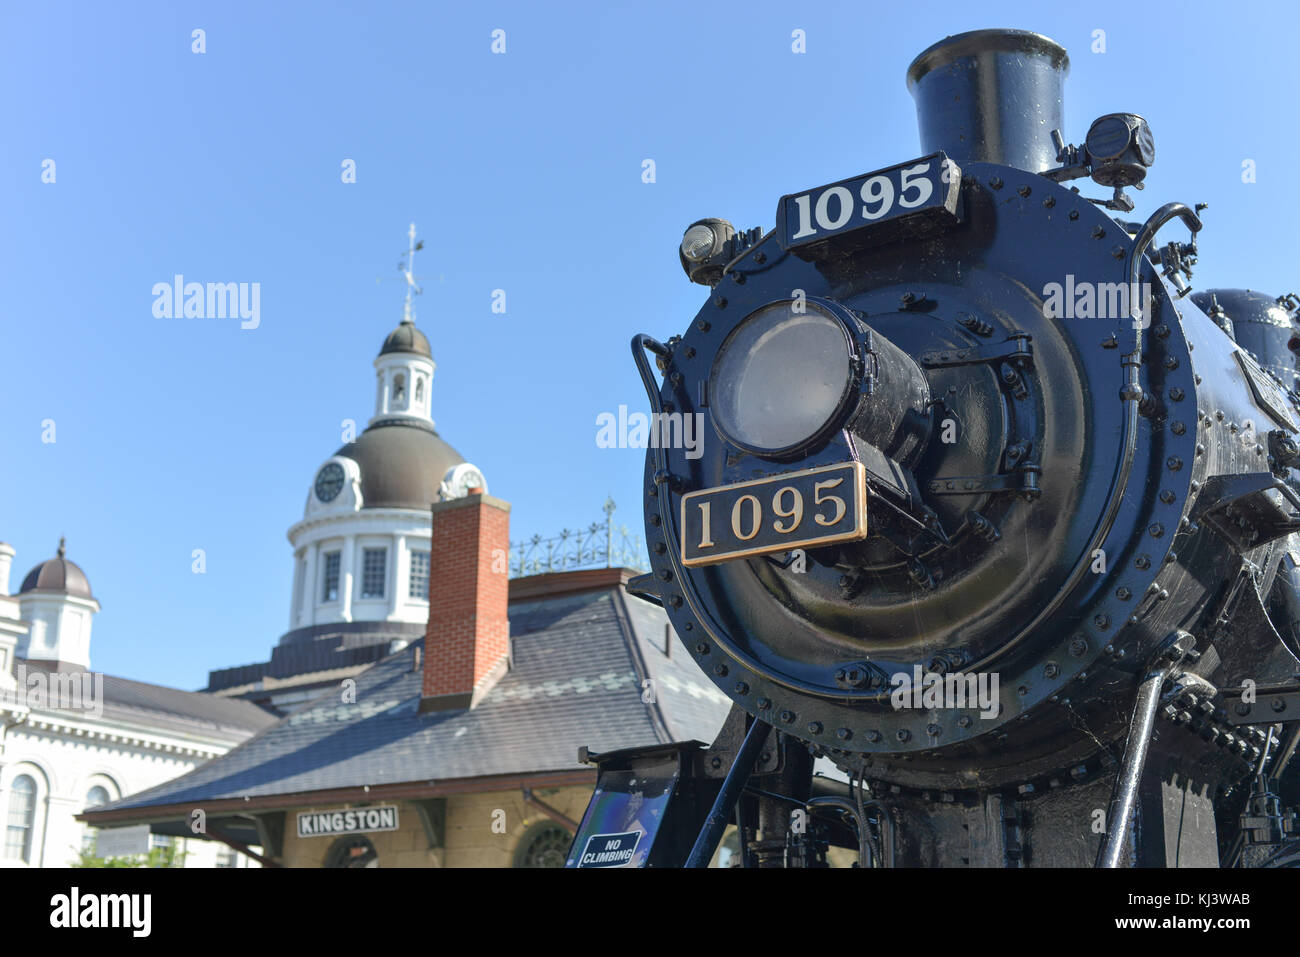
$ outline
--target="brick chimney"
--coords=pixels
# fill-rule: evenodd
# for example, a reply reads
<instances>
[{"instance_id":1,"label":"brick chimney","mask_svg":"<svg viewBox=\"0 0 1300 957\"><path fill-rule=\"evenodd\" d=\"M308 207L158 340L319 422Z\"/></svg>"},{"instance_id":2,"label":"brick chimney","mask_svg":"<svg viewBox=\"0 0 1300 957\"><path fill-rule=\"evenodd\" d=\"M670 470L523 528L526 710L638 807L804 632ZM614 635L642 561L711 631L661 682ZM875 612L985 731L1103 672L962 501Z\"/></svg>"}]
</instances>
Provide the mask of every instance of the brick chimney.
<instances>
[{"instance_id":1,"label":"brick chimney","mask_svg":"<svg viewBox=\"0 0 1300 957\"><path fill-rule=\"evenodd\" d=\"M421 712L473 708L506 672L510 657L508 602L509 503L481 492L433 504L429 606L424 648Z\"/></svg>"}]
</instances>

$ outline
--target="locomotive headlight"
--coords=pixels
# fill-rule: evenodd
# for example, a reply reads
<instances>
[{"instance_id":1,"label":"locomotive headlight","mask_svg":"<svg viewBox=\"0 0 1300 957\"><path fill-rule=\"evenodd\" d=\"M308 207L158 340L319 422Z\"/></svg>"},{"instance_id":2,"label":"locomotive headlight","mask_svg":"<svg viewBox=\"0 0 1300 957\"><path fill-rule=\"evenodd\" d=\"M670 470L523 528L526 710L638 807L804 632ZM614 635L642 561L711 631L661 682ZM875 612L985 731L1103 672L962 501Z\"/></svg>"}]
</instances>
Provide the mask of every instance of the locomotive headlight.
<instances>
[{"instance_id":1,"label":"locomotive headlight","mask_svg":"<svg viewBox=\"0 0 1300 957\"><path fill-rule=\"evenodd\" d=\"M697 263L708 257L713 251L716 240L716 236L713 230L707 225L698 224L690 227L686 232L681 243L681 251L683 256L692 263Z\"/></svg>"},{"instance_id":2,"label":"locomotive headlight","mask_svg":"<svg viewBox=\"0 0 1300 957\"><path fill-rule=\"evenodd\" d=\"M847 330L841 322L812 303L801 300L774 302L755 311L733 330L719 350L710 375L709 392L715 424L727 441L760 455L777 455L793 452L812 443L834 427L853 389L852 344Z\"/></svg>"}]
</instances>

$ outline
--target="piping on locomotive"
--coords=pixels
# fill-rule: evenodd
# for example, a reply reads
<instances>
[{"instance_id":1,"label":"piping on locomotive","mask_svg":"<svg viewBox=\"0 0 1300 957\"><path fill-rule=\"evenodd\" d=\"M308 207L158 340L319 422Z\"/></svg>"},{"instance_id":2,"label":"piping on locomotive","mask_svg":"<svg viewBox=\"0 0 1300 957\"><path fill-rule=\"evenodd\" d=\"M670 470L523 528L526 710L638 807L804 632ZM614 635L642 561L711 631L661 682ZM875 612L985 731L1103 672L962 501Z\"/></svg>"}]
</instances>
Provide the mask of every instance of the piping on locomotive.
<instances>
[{"instance_id":1,"label":"piping on locomotive","mask_svg":"<svg viewBox=\"0 0 1300 957\"><path fill-rule=\"evenodd\" d=\"M922 52L906 73L918 112L923 155L886 168L780 197L772 231L737 230L720 218L691 223L678 252L688 277L711 291L687 329L663 342L638 335L632 349L654 413L703 415L703 454L658 444L646 453L645 512L652 571L628 586L663 605L686 650L735 705L718 739L583 756L601 769L598 787L570 853L570 866L704 866L731 822L744 866L819 866L843 846L864 866L1272 866L1300 863L1293 802L1300 798L1300 776L1291 762L1300 734L1300 420L1295 355L1295 300L1230 289L1188 295L1202 208L1171 201L1141 223L1124 220L1155 158L1153 134L1140 114L1112 113L1093 121L1081 146L1066 143L1061 94L1069 57L1053 40L1025 31L986 30L950 37ZM996 701L956 700L946 691L983 676ZM1191 236L1157 245L1157 233L1177 220ZM846 781L814 774L814 760L831 761ZM1067 184L1086 179L1105 191L1097 198Z\"/></svg>"}]
</instances>

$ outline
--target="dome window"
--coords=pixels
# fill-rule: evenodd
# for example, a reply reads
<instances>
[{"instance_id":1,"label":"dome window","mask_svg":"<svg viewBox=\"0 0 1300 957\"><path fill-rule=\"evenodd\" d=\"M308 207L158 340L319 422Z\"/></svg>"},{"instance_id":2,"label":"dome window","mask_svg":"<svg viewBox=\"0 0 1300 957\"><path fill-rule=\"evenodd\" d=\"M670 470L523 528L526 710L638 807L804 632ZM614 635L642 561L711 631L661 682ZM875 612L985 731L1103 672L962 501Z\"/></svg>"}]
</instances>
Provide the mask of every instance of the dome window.
<instances>
[{"instance_id":1,"label":"dome window","mask_svg":"<svg viewBox=\"0 0 1300 957\"><path fill-rule=\"evenodd\" d=\"M382 548L364 548L363 553L362 586L361 599L381 599L385 597L387 549Z\"/></svg>"},{"instance_id":2,"label":"dome window","mask_svg":"<svg viewBox=\"0 0 1300 957\"><path fill-rule=\"evenodd\" d=\"M427 600L429 596L430 561L431 553L425 550L412 550L410 554L410 579L408 593L408 597L423 600Z\"/></svg>"},{"instance_id":3,"label":"dome window","mask_svg":"<svg viewBox=\"0 0 1300 957\"><path fill-rule=\"evenodd\" d=\"M334 551L325 554L324 575L322 601L327 602L337 601L339 585L341 552Z\"/></svg>"}]
</instances>

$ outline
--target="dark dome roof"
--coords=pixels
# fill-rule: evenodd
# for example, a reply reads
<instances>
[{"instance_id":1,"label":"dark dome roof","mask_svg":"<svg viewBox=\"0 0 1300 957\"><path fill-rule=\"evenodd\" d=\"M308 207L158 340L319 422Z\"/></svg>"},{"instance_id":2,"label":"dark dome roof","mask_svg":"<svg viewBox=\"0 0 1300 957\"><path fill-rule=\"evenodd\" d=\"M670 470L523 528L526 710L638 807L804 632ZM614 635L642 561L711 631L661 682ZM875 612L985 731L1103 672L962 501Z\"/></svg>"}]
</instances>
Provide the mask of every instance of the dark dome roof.
<instances>
[{"instance_id":1,"label":"dark dome roof","mask_svg":"<svg viewBox=\"0 0 1300 957\"><path fill-rule=\"evenodd\" d=\"M427 509L439 498L440 485L448 469L465 461L460 454L440 438L428 424L412 419L395 419L380 422L367 429L354 441L340 448L335 454L353 459L360 468L363 508L392 507Z\"/></svg>"},{"instance_id":2,"label":"dark dome roof","mask_svg":"<svg viewBox=\"0 0 1300 957\"><path fill-rule=\"evenodd\" d=\"M391 353L413 353L432 358L429 342L422 332L416 328L413 322L404 321L387 336L380 351L379 355Z\"/></svg>"},{"instance_id":3,"label":"dark dome roof","mask_svg":"<svg viewBox=\"0 0 1300 957\"><path fill-rule=\"evenodd\" d=\"M61 538L56 557L43 562L32 569L25 577L19 590L19 594L35 591L63 592L71 596L93 599L88 579L78 565L64 558L65 550L64 542Z\"/></svg>"}]
</instances>

